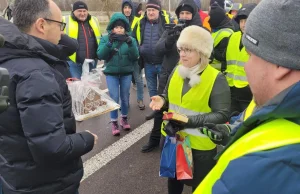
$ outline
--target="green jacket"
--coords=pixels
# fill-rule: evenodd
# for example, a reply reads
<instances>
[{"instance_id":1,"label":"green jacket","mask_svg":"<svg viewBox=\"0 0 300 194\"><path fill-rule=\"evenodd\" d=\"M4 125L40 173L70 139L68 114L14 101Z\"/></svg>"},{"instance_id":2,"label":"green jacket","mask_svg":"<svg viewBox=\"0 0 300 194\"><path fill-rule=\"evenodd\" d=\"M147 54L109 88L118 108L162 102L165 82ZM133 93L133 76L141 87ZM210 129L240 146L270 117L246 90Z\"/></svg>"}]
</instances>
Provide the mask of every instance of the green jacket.
<instances>
[{"instance_id":1,"label":"green jacket","mask_svg":"<svg viewBox=\"0 0 300 194\"><path fill-rule=\"evenodd\" d=\"M122 43L122 44L118 51L108 62L106 61L109 57L111 52L119 45L119 41L114 41L111 45L109 42L109 36L111 33L112 27L114 22L118 20L122 20L124 21L126 25L125 29L127 34L129 35L131 29L128 21L126 17L121 13L115 13L111 18L111 19L107 27L107 30L109 34L102 37L97 51L98 58L105 61L104 64L105 68L103 72L105 73L103 74L116 75L123 75L130 74L134 71L134 66L139 57L139 53L137 43L135 39L131 37L130 37L132 40L132 44L129 46L126 42Z\"/></svg>"}]
</instances>

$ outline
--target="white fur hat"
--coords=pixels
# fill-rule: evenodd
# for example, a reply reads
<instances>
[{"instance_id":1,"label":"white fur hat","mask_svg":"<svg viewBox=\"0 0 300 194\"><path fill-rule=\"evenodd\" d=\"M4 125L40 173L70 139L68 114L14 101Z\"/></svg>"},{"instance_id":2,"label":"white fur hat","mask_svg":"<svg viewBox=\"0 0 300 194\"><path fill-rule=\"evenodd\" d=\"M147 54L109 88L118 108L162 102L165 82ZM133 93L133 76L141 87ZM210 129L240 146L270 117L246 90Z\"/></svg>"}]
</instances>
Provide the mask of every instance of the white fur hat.
<instances>
[{"instance_id":1,"label":"white fur hat","mask_svg":"<svg viewBox=\"0 0 300 194\"><path fill-rule=\"evenodd\" d=\"M186 27L181 33L179 38L177 42L177 47L181 47L186 48L193 49L201 53L205 56L209 58L211 55L213 48L213 40L211 34L206 30L201 27L193 25L192 26Z\"/></svg>"}]
</instances>

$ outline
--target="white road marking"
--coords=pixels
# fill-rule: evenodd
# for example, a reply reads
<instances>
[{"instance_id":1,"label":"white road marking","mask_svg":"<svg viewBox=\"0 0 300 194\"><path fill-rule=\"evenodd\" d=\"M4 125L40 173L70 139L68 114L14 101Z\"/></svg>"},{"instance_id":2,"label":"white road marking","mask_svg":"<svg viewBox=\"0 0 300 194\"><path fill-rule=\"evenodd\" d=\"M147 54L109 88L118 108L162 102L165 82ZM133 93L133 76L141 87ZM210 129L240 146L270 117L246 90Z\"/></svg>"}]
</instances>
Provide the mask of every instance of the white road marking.
<instances>
[{"instance_id":1,"label":"white road marking","mask_svg":"<svg viewBox=\"0 0 300 194\"><path fill-rule=\"evenodd\" d=\"M88 160L83 164L84 168L84 175L81 181L82 182L83 181L96 172L123 152L129 148L145 136L150 132L153 126L153 120L151 120L146 122L128 134L99 153Z\"/></svg>"}]
</instances>

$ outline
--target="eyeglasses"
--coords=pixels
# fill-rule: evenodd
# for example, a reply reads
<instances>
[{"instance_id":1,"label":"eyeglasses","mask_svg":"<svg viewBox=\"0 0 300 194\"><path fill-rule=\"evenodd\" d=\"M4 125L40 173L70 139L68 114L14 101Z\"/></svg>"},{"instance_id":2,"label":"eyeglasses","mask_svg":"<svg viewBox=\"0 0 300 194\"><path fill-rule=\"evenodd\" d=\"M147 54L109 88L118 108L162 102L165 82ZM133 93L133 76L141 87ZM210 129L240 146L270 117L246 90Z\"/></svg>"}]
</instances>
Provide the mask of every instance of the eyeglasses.
<instances>
[{"instance_id":1,"label":"eyeglasses","mask_svg":"<svg viewBox=\"0 0 300 194\"><path fill-rule=\"evenodd\" d=\"M183 48L177 48L178 53L179 53L180 55L181 51L186 55L190 55L192 51L191 49Z\"/></svg>"},{"instance_id":2,"label":"eyeglasses","mask_svg":"<svg viewBox=\"0 0 300 194\"><path fill-rule=\"evenodd\" d=\"M45 20L51 22L59 23L60 25L60 30L63 31L65 30L66 24L66 23L54 20L46 18L42 18Z\"/></svg>"}]
</instances>

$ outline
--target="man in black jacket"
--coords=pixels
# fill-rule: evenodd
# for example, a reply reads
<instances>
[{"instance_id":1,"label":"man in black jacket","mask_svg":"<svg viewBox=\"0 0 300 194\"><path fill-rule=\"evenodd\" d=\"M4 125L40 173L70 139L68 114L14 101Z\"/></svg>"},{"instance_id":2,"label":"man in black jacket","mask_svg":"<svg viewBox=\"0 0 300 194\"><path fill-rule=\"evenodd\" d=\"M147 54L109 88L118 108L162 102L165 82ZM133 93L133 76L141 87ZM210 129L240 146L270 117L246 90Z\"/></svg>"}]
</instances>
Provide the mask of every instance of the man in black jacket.
<instances>
[{"instance_id":1,"label":"man in black jacket","mask_svg":"<svg viewBox=\"0 0 300 194\"><path fill-rule=\"evenodd\" d=\"M172 72L174 68L179 62L179 55L177 51L176 43L178 38L180 34L180 30L170 29L166 29L159 40L156 45L156 54L163 57L162 67L159 78L158 94L162 94L164 90L168 80L169 76ZM182 0L179 4L175 12L178 18L182 20L182 22L187 26L191 25L195 25L202 26L202 22L198 13L198 8L193 0ZM162 114L163 110L155 113L154 121L154 125L148 142L145 146L143 146L141 151L145 153L150 152L156 148L159 144L161 135L160 131L162 122Z\"/></svg>"},{"instance_id":2,"label":"man in black jacket","mask_svg":"<svg viewBox=\"0 0 300 194\"><path fill-rule=\"evenodd\" d=\"M15 0L15 6L14 25L0 18L0 32L5 38L6 42L4 47L0 49L0 66L7 69L10 74L10 84L9 93L10 105L7 110L0 115L0 178L3 185L3 193L8 194L42 194L73 194L77 192L83 173L83 166L81 157L92 149L97 140L97 136L88 132L76 133L76 127L71 108L71 97L64 78L54 67L62 63L51 49L59 42L65 25L62 21L62 14L57 5L52 0ZM24 32L20 32L17 27Z\"/></svg>"}]
</instances>

